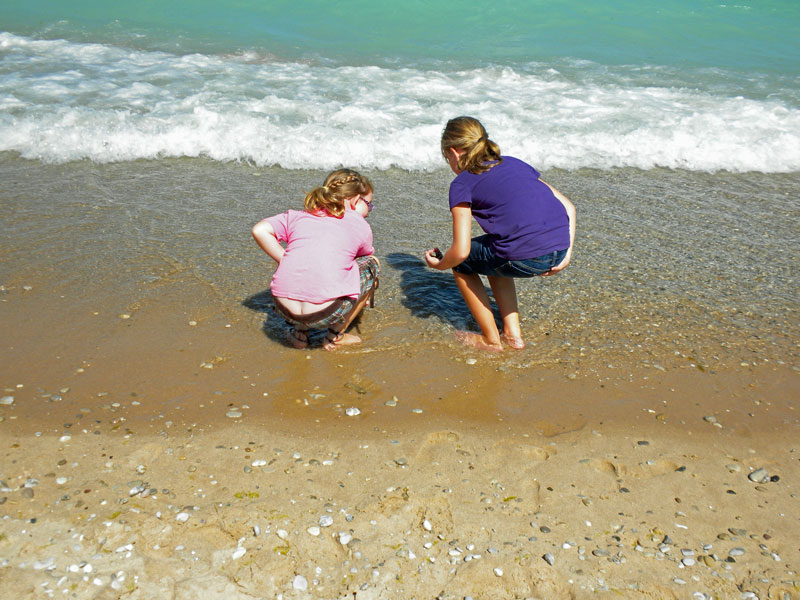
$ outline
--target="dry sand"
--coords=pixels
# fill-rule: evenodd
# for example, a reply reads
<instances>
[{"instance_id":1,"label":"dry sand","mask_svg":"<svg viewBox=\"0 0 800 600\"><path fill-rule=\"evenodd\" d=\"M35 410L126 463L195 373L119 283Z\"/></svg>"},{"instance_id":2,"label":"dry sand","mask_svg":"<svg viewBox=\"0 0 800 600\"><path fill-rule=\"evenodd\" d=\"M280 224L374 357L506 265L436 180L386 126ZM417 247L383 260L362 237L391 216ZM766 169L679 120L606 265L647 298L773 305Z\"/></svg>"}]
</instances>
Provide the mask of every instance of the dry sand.
<instances>
[{"instance_id":1,"label":"dry sand","mask_svg":"<svg viewBox=\"0 0 800 600\"><path fill-rule=\"evenodd\" d=\"M62 389L7 386L0 412L0 444L3 449L0 500L0 586L2 598L252 599L539 598L800 598L799 423L793 406L798 374L788 367L765 366L726 373L691 371L649 374L633 383L602 384L543 372L538 390L529 389L530 379L501 372L480 355L475 364L452 360L451 391L435 390L439 402L392 393L402 385L389 379L390 365L371 362L373 377L355 372L367 355L316 351L289 355L320 370L335 363L323 386L276 386L267 393L248 376L261 367L230 349L234 357L217 364L194 362L195 375L203 380L179 391L168 378L138 394L127 392L128 378L98 372L104 361L78 368ZM472 392L509 398L505 413L470 398L469 368L483 384L493 379L479 370L493 371L496 389ZM395 357L398 372L420 374L414 389L424 389L432 356ZM515 409L515 401L549 407L536 418ZM161 371L182 368L175 360Z\"/></svg>"}]
</instances>

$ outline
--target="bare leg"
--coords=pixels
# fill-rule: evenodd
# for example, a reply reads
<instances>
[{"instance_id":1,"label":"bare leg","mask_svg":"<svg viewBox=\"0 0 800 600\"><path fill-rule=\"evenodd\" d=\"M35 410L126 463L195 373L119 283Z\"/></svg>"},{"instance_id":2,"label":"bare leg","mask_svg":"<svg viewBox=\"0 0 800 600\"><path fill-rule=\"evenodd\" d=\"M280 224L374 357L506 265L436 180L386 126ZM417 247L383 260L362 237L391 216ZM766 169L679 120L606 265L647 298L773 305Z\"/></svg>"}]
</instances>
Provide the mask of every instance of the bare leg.
<instances>
[{"instance_id":1,"label":"bare leg","mask_svg":"<svg viewBox=\"0 0 800 600\"><path fill-rule=\"evenodd\" d=\"M515 284L514 279L509 277L499 277L489 276L488 280L499 308L503 323L503 332L501 338L511 347L517 349L521 349L525 346L522 336L518 308Z\"/></svg>"},{"instance_id":2,"label":"bare leg","mask_svg":"<svg viewBox=\"0 0 800 600\"><path fill-rule=\"evenodd\" d=\"M327 350L334 350L337 346L358 344L362 341L360 337L354 334L344 333L354 320L367 304L370 295L368 292L354 307L347 316L343 324L332 327L330 331L334 331L339 334L334 341L327 338L323 344L323 348Z\"/></svg>"},{"instance_id":3,"label":"bare leg","mask_svg":"<svg viewBox=\"0 0 800 600\"><path fill-rule=\"evenodd\" d=\"M467 332L459 332L458 337L465 343L482 349L493 350L502 350L501 338L495 322L487 292L479 275L473 274L469 275L453 272L458 287L471 313L480 327L482 334L480 335Z\"/></svg>"},{"instance_id":4,"label":"bare leg","mask_svg":"<svg viewBox=\"0 0 800 600\"><path fill-rule=\"evenodd\" d=\"M350 312L341 326L332 327L329 331L337 333L334 340L330 339L330 336L326 336L326 340L322 347L327 350L332 350L341 345L350 345L359 343L362 341L360 337L353 334L345 333L355 319L361 312L368 303L378 284L377 278L372 284L371 289L362 296ZM378 270L380 267L380 263L377 258L373 256L373 260L378 264Z\"/></svg>"}]
</instances>

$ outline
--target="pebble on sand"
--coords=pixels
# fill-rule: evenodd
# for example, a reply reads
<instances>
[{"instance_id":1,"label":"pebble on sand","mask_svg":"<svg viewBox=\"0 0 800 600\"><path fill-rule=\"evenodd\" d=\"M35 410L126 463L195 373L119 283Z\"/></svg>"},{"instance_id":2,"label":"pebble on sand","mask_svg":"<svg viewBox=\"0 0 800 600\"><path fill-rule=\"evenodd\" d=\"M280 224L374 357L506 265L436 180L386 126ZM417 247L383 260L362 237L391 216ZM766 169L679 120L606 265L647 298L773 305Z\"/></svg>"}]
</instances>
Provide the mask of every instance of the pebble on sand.
<instances>
[{"instance_id":1,"label":"pebble on sand","mask_svg":"<svg viewBox=\"0 0 800 600\"><path fill-rule=\"evenodd\" d=\"M308 587L308 581L304 576L300 575L295 575L294 579L292 584L294 589L300 591L307 591Z\"/></svg>"}]
</instances>

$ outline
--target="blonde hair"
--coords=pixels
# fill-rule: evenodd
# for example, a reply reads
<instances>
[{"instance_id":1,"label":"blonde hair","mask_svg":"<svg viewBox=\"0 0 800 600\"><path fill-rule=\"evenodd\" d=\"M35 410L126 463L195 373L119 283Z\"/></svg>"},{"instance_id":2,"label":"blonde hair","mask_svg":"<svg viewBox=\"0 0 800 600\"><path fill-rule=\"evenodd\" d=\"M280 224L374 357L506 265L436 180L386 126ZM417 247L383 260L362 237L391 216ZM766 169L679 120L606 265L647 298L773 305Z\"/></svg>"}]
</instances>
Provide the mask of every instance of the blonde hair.
<instances>
[{"instance_id":1,"label":"blonde hair","mask_svg":"<svg viewBox=\"0 0 800 600\"><path fill-rule=\"evenodd\" d=\"M461 116L449 120L443 131L441 139L441 150L446 159L450 147L463 152L458 159L458 169L476 174L482 173L502 162L499 146L488 138L488 134L482 124L477 119L466 116Z\"/></svg>"},{"instance_id":2,"label":"blonde hair","mask_svg":"<svg viewBox=\"0 0 800 600\"><path fill-rule=\"evenodd\" d=\"M306 195L304 202L305 211L312 213L324 212L341 219L345 211L345 200L354 196L367 194L374 189L368 178L351 169L342 168L334 171L327 176L322 186L318 186Z\"/></svg>"}]
</instances>

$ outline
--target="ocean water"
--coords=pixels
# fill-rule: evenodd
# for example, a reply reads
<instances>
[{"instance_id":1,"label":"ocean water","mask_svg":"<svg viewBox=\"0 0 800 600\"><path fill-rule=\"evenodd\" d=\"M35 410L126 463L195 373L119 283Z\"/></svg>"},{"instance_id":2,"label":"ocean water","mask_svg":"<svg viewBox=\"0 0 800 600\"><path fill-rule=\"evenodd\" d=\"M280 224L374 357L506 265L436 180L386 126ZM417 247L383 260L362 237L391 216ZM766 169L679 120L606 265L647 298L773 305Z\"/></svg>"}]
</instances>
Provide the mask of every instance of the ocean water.
<instances>
[{"instance_id":1,"label":"ocean water","mask_svg":"<svg viewBox=\"0 0 800 600\"><path fill-rule=\"evenodd\" d=\"M363 169L427 171L443 168L437 142L445 120L466 113L480 118L504 151L531 162L540 169L625 168L778 173L800 171L800 4L791 0L753 2L620 0L596 4L581 2L453 2L413 0L389 6L363 0L286 2L183 0L167 3L34 0L5 6L0 17L0 150L26 158L56 164L85 159L100 163L196 156L292 169L329 169L343 164Z\"/></svg>"}]
</instances>

